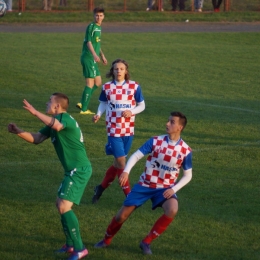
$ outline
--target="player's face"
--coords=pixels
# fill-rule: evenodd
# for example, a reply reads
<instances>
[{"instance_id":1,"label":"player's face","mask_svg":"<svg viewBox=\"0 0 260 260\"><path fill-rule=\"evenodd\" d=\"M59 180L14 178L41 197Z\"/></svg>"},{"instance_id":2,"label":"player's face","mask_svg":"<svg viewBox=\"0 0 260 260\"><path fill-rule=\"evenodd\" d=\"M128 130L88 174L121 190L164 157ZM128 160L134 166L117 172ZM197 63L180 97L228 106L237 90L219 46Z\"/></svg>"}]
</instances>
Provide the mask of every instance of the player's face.
<instances>
[{"instance_id":1,"label":"player's face","mask_svg":"<svg viewBox=\"0 0 260 260\"><path fill-rule=\"evenodd\" d=\"M104 13L96 13L95 15L94 13L94 18L95 22L97 25L101 25L104 18Z\"/></svg>"},{"instance_id":2,"label":"player's face","mask_svg":"<svg viewBox=\"0 0 260 260\"><path fill-rule=\"evenodd\" d=\"M125 75L127 74L126 65L120 62L113 65L113 74L115 78L115 80L120 82L125 80Z\"/></svg>"},{"instance_id":3,"label":"player's face","mask_svg":"<svg viewBox=\"0 0 260 260\"><path fill-rule=\"evenodd\" d=\"M170 116L168 121L166 125L166 131L169 135L174 134L180 133L183 128L183 127L179 122L179 117L171 116Z\"/></svg>"},{"instance_id":4,"label":"player's face","mask_svg":"<svg viewBox=\"0 0 260 260\"><path fill-rule=\"evenodd\" d=\"M46 113L52 115L56 113L57 109L57 102L55 101L55 97L53 96L51 96L49 100L46 104Z\"/></svg>"}]
</instances>

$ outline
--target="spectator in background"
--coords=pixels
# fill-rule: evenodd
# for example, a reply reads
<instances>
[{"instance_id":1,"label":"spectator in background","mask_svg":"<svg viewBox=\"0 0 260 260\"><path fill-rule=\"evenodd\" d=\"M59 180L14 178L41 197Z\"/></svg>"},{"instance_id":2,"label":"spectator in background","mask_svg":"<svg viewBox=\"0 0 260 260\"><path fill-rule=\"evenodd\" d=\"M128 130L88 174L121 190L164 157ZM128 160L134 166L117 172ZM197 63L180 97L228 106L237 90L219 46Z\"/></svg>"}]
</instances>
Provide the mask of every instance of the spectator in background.
<instances>
[{"instance_id":1,"label":"spectator in background","mask_svg":"<svg viewBox=\"0 0 260 260\"><path fill-rule=\"evenodd\" d=\"M7 10L8 12L12 12L12 0L5 0L7 6Z\"/></svg>"},{"instance_id":2,"label":"spectator in background","mask_svg":"<svg viewBox=\"0 0 260 260\"><path fill-rule=\"evenodd\" d=\"M153 7L155 3L155 0L148 0L147 4L147 8L146 11L148 11L152 10Z\"/></svg>"},{"instance_id":3,"label":"spectator in background","mask_svg":"<svg viewBox=\"0 0 260 260\"><path fill-rule=\"evenodd\" d=\"M222 0L212 0L213 8L214 8L214 12L219 12L220 10L220 6L222 2Z\"/></svg>"},{"instance_id":4,"label":"spectator in background","mask_svg":"<svg viewBox=\"0 0 260 260\"><path fill-rule=\"evenodd\" d=\"M66 6L67 5L67 1L65 0L60 0L60 1L59 5L62 6Z\"/></svg>"},{"instance_id":5,"label":"spectator in background","mask_svg":"<svg viewBox=\"0 0 260 260\"><path fill-rule=\"evenodd\" d=\"M185 0L172 0L172 11L176 12L177 10L177 6L179 6L179 11L184 11L185 7Z\"/></svg>"},{"instance_id":6,"label":"spectator in background","mask_svg":"<svg viewBox=\"0 0 260 260\"><path fill-rule=\"evenodd\" d=\"M148 11L152 10L154 5L155 5L156 1L154 0L148 0L147 4L147 8L146 11ZM163 5L163 0L161 0L161 11L164 11L163 7L162 9ZM157 0L158 3L160 0ZM157 8L158 10L158 7Z\"/></svg>"},{"instance_id":7,"label":"spectator in background","mask_svg":"<svg viewBox=\"0 0 260 260\"><path fill-rule=\"evenodd\" d=\"M203 4L204 0L194 0L195 12L202 12Z\"/></svg>"},{"instance_id":8,"label":"spectator in background","mask_svg":"<svg viewBox=\"0 0 260 260\"><path fill-rule=\"evenodd\" d=\"M51 11L53 3L53 0L43 0L43 9L46 11Z\"/></svg>"}]
</instances>

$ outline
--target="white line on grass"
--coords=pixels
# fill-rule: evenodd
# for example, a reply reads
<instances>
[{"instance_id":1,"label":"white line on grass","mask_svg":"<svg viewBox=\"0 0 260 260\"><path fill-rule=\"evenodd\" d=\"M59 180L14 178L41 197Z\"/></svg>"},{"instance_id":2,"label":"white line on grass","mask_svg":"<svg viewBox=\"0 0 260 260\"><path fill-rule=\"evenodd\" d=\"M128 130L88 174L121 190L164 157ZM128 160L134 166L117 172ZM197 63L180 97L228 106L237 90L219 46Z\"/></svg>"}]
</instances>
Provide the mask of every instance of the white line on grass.
<instances>
[{"instance_id":1,"label":"white line on grass","mask_svg":"<svg viewBox=\"0 0 260 260\"><path fill-rule=\"evenodd\" d=\"M248 109L241 108L239 107L225 106L221 105L209 104L197 102L181 101L176 101L164 99L159 99L147 98L147 100L154 100L162 102L183 103L192 105L196 105L207 106L220 108L227 109L231 109L246 112L250 112L260 114L260 109L259 111Z\"/></svg>"},{"instance_id":2,"label":"white line on grass","mask_svg":"<svg viewBox=\"0 0 260 260\"><path fill-rule=\"evenodd\" d=\"M260 114L260 110L258 110L244 109L246 108L228 106L213 104L209 104L198 102L194 102L184 101L178 100L178 101L166 99L150 98L149 97L145 99L148 100L153 100L161 102L178 103L183 103L193 105L197 105L214 107L226 109L231 109L246 112L250 112ZM0 93L13 95L13 92L10 92L0 91ZM75 96L70 96L70 100L72 100L74 98L79 98ZM18 93L16 96L18 95L23 96L25 96L24 94ZM30 94L26 94L26 96L35 96L35 95Z\"/></svg>"},{"instance_id":3,"label":"white line on grass","mask_svg":"<svg viewBox=\"0 0 260 260\"><path fill-rule=\"evenodd\" d=\"M238 144L237 146L236 144L232 145L219 145L215 147L200 148L196 149L192 149L193 152L202 152L210 150L217 150L228 149L228 148L232 149L235 147L245 147L254 146L258 144L260 144L260 140L258 140L258 141L250 143ZM25 165L42 164L59 163L59 162L58 158L57 160L47 160L29 161L22 161L4 162L0 163L0 166L18 166ZM111 160L111 157L109 156L105 156L103 157L99 157L89 158L92 163L92 161L107 160Z\"/></svg>"}]
</instances>

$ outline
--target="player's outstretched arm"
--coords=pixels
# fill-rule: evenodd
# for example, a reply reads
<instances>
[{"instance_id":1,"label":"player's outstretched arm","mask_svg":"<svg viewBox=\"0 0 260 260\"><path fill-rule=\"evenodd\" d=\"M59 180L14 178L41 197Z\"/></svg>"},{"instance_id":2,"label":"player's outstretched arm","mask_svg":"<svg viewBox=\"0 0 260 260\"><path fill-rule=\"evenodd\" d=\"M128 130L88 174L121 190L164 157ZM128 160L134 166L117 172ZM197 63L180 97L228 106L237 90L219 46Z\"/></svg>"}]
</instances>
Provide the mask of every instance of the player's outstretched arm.
<instances>
[{"instance_id":1,"label":"player's outstretched arm","mask_svg":"<svg viewBox=\"0 0 260 260\"><path fill-rule=\"evenodd\" d=\"M24 105L24 108L30 112L31 114L35 116L40 120L46 125L50 127L56 131L59 131L63 129L63 124L58 121L58 120L53 117L48 116L36 110L28 101L24 99L23 101Z\"/></svg>"},{"instance_id":2,"label":"player's outstretched arm","mask_svg":"<svg viewBox=\"0 0 260 260\"><path fill-rule=\"evenodd\" d=\"M11 122L8 126L8 130L9 132L17 135L21 138L30 143L37 144L41 143L42 142L47 139L47 137L39 132L38 133L34 133L26 132L16 126L16 124L12 123Z\"/></svg>"}]
</instances>

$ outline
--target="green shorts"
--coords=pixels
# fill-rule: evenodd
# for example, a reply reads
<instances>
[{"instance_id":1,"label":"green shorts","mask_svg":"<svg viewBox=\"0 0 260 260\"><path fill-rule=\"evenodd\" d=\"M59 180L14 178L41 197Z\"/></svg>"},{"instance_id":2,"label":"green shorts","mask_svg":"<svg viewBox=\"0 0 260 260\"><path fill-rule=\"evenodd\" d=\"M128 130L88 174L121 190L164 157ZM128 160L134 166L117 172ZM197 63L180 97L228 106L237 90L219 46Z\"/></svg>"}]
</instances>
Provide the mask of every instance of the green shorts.
<instances>
[{"instance_id":1,"label":"green shorts","mask_svg":"<svg viewBox=\"0 0 260 260\"><path fill-rule=\"evenodd\" d=\"M65 176L59 188L58 193L58 197L61 199L67 200L76 204L77 205L79 205L87 184L90 178L92 173L92 168L90 164L89 166L81 167L68 172L65 172Z\"/></svg>"},{"instance_id":2,"label":"green shorts","mask_svg":"<svg viewBox=\"0 0 260 260\"><path fill-rule=\"evenodd\" d=\"M100 76L100 72L97 64L94 60L90 59L85 59L81 57L81 63L83 71L83 76L86 78L97 78L95 77Z\"/></svg>"}]
</instances>

